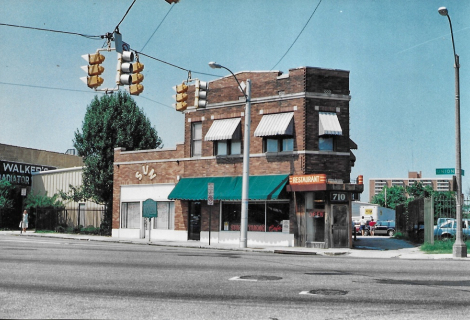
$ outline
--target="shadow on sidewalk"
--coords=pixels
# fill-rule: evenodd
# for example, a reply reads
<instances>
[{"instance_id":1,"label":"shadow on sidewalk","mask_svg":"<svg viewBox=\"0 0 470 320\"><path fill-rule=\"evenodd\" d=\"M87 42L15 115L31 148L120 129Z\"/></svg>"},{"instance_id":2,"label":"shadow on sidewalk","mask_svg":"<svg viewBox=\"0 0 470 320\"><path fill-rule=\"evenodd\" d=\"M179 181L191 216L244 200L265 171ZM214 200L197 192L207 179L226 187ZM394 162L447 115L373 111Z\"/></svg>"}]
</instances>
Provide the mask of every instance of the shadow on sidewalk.
<instances>
[{"instance_id":1,"label":"shadow on sidewalk","mask_svg":"<svg viewBox=\"0 0 470 320\"><path fill-rule=\"evenodd\" d=\"M412 248L417 247L420 245L410 243L404 240L387 237L381 236L357 236L357 239L353 243L353 248L361 250L395 250L407 248Z\"/></svg>"}]
</instances>

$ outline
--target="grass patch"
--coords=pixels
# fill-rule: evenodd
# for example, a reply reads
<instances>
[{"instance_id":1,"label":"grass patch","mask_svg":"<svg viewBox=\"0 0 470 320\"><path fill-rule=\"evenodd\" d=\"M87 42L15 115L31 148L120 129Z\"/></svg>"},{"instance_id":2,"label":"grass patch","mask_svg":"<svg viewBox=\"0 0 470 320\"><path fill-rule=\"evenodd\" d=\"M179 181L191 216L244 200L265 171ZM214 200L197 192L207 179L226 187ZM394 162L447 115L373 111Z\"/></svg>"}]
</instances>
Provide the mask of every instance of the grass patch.
<instances>
[{"instance_id":1,"label":"grass patch","mask_svg":"<svg viewBox=\"0 0 470 320\"><path fill-rule=\"evenodd\" d=\"M421 251L423 251L428 254L452 254L453 252L453 246L455 242L455 240L438 240L440 241L435 241L434 244L424 243L420 248ZM467 248L468 247L470 246L470 241L466 241Z\"/></svg>"}]
</instances>

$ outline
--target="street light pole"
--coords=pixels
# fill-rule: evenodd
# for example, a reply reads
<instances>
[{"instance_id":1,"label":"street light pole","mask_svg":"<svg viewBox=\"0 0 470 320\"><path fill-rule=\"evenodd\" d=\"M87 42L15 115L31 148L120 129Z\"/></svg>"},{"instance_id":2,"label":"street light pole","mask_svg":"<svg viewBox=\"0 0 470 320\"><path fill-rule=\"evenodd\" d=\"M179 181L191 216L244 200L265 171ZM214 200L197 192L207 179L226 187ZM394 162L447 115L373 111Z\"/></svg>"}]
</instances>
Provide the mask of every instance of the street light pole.
<instances>
[{"instance_id":1,"label":"street light pole","mask_svg":"<svg viewBox=\"0 0 470 320\"><path fill-rule=\"evenodd\" d=\"M451 20L446 7L439 7L438 12L443 16L447 16L449 22L452 40L454 56L455 80L455 103L456 137L456 167L455 171L457 184L456 199L456 219L457 221L456 240L453 246L453 257L467 257L467 248L465 242L463 241L462 222L462 186L461 163L461 157L460 112L460 95L459 72L460 65L459 64L459 57L456 53Z\"/></svg>"},{"instance_id":2,"label":"street light pole","mask_svg":"<svg viewBox=\"0 0 470 320\"><path fill-rule=\"evenodd\" d=\"M251 79L246 79L246 92L241 86L237 78L231 70L221 65L211 61L208 65L212 68L222 68L230 72L237 82L239 87L245 96L246 101L245 110L244 140L243 159L242 193L241 200L241 213L240 236L239 244L240 248L247 248L248 213L249 189L249 164L250 142L251 113Z\"/></svg>"}]
</instances>

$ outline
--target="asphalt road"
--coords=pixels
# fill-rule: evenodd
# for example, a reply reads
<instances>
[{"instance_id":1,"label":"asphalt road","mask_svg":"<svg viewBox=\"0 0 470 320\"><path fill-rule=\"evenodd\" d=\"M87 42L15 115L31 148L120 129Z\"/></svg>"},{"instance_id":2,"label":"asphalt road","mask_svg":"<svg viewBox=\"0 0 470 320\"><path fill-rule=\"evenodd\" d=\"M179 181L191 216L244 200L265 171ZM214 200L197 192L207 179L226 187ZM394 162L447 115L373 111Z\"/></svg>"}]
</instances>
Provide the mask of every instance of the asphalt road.
<instances>
[{"instance_id":1,"label":"asphalt road","mask_svg":"<svg viewBox=\"0 0 470 320\"><path fill-rule=\"evenodd\" d=\"M344 256L340 257L282 255L270 253L161 247L143 245L10 236L0 236L0 318L131 319L389 319L467 319L470 301L470 261L442 260L359 259Z\"/></svg>"}]
</instances>

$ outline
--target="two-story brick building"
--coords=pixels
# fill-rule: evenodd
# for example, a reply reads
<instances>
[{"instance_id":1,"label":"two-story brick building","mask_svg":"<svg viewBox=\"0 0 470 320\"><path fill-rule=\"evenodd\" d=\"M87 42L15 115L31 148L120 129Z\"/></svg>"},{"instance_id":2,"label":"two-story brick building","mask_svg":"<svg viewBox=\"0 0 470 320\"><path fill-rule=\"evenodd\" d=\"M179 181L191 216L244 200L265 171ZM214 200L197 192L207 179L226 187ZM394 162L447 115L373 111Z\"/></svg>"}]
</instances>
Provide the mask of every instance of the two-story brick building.
<instances>
[{"instance_id":1,"label":"two-story brick building","mask_svg":"<svg viewBox=\"0 0 470 320\"><path fill-rule=\"evenodd\" d=\"M236 77L241 82L251 79L251 119L249 161L248 246L265 245L332 247L351 247L351 203L363 190L362 181L351 183L350 174L355 158L350 149L358 148L349 136L349 71L305 67L300 67L283 74L278 71L237 73ZM115 151L114 174L113 237L148 237L147 220L142 217L143 200L152 199L158 203L158 218L151 221L152 239L195 240L210 242L239 243L240 227L245 109L245 97L232 75L209 82L208 105L204 108L189 107L185 112L185 136L183 144L178 144L175 149L130 151L118 147ZM214 183L214 205L207 205L207 185ZM193 105L194 86L190 86L188 104Z\"/></svg>"}]
</instances>

